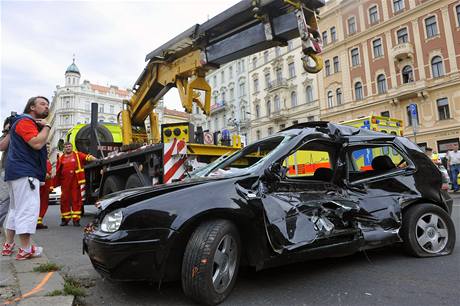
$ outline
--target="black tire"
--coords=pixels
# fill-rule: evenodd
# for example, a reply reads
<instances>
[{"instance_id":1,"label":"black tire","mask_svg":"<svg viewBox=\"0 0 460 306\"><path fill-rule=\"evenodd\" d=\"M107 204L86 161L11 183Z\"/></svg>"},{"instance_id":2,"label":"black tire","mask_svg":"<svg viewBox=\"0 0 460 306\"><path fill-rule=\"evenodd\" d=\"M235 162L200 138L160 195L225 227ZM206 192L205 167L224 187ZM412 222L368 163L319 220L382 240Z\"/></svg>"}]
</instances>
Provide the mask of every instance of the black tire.
<instances>
[{"instance_id":1,"label":"black tire","mask_svg":"<svg viewBox=\"0 0 460 306\"><path fill-rule=\"evenodd\" d=\"M182 265L181 277L183 290L186 295L201 304L210 305L215 305L225 300L232 290L236 281L240 262L241 246L240 238L237 230L235 226L232 222L225 220L213 220L200 225L191 236L186 247ZM215 281L212 280L214 275Z\"/></svg>"},{"instance_id":2,"label":"black tire","mask_svg":"<svg viewBox=\"0 0 460 306\"><path fill-rule=\"evenodd\" d=\"M455 246L456 236L455 228L452 220L445 210L433 204L416 204L403 211L403 222L400 233L404 243L403 245L406 252L411 255L418 257L430 257L451 254Z\"/></svg>"},{"instance_id":3,"label":"black tire","mask_svg":"<svg viewBox=\"0 0 460 306\"><path fill-rule=\"evenodd\" d=\"M102 189L102 196L104 196L111 193L119 191L124 189L125 183L124 185L124 180L118 176L114 175L110 175L105 181L103 186Z\"/></svg>"},{"instance_id":4,"label":"black tire","mask_svg":"<svg viewBox=\"0 0 460 306\"><path fill-rule=\"evenodd\" d=\"M134 173L129 176L125 186L125 189L129 189L133 188L140 187L144 186L143 182L137 173Z\"/></svg>"}]
</instances>

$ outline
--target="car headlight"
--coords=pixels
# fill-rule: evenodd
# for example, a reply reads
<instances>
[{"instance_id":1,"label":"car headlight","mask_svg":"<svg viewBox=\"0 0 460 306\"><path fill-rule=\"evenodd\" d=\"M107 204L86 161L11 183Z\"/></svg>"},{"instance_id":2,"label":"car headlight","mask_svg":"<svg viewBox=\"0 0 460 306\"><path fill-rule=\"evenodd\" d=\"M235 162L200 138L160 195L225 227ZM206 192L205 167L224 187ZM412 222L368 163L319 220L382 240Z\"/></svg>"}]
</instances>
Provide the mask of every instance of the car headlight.
<instances>
[{"instance_id":1,"label":"car headlight","mask_svg":"<svg viewBox=\"0 0 460 306\"><path fill-rule=\"evenodd\" d=\"M118 230L119 229L123 218L122 209L118 209L111 212L106 215L105 216L102 221L100 225L100 229L104 232L112 233Z\"/></svg>"}]
</instances>

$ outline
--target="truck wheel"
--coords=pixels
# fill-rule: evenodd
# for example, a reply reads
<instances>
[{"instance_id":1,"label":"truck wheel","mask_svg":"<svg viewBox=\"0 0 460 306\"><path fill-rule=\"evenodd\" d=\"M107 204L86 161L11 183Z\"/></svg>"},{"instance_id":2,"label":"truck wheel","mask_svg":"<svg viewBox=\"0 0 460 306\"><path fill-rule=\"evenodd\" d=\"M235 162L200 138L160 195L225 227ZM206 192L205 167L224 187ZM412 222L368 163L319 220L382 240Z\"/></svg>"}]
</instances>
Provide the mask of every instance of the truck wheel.
<instances>
[{"instance_id":1,"label":"truck wheel","mask_svg":"<svg viewBox=\"0 0 460 306\"><path fill-rule=\"evenodd\" d=\"M454 226L452 220L445 210L433 204L416 204L403 211L403 223L400 231L401 237L404 242L404 248L408 254L418 257L428 257L444 255L448 255L452 253L455 245L456 235Z\"/></svg>"},{"instance_id":2,"label":"truck wheel","mask_svg":"<svg viewBox=\"0 0 460 306\"><path fill-rule=\"evenodd\" d=\"M129 189L133 188L145 186L144 185L142 181L137 173L134 173L129 176L127 181L126 184L125 189Z\"/></svg>"},{"instance_id":3,"label":"truck wheel","mask_svg":"<svg viewBox=\"0 0 460 306\"><path fill-rule=\"evenodd\" d=\"M123 179L118 176L114 175L110 175L105 181L102 190L102 196L104 196L108 194L122 190L123 190L124 186L124 182Z\"/></svg>"},{"instance_id":4,"label":"truck wheel","mask_svg":"<svg viewBox=\"0 0 460 306\"><path fill-rule=\"evenodd\" d=\"M191 236L186 247L182 265L181 277L183 290L186 295L199 303L207 305L215 305L225 300L230 293L236 281L239 266L241 250L240 238L237 230L234 224L226 220L214 220L200 225Z\"/></svg>"}]
</instances>

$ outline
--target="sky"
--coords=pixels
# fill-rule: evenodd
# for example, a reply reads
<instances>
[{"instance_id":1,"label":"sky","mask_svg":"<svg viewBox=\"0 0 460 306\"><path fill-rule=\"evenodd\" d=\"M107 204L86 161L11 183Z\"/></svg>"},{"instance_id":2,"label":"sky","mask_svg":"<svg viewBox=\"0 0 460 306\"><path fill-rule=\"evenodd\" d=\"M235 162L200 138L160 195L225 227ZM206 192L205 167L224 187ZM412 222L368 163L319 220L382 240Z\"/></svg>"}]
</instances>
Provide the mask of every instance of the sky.
<instances>
[{"instance_id":1,"label":"sky","mask_svg":"<svg viewBox=\"0 0 460 306\"><path fill-rule=\"evenodd\" d=\"M123 88L131 88L146 65L145 58L147 54L195 24L202 23L235 4L239 0L194 0L106 1L102 0L82 1L40 1L0 0L0 54L1 60L0 81L0 122L13 111L22 112L28 97L41 95L52 98L56 85L64 86L64 72L72 62L73 54L81 75L81 81L86 80L99 85L114 85ZM176 92L165 96L165 103L168 108L183 110Z\"/></svg>"}]
</instances>

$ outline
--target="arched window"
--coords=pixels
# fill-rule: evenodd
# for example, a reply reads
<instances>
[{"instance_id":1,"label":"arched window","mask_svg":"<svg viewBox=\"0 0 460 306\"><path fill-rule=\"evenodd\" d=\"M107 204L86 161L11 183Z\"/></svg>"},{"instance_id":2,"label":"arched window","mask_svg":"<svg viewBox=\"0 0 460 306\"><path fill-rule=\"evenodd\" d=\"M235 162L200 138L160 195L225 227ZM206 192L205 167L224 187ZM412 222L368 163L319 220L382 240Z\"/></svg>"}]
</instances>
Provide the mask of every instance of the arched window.
<instances>
[{"instance_id":1,"label":"arched window","mask_svg":"<svg viewBox=\"0 0 460 306\"><path fill-rule=\"evenodd\" d=\"M274 100L274 111L276 112L280 110L280 99L278 95L275 95Z\"/></svg>"},{"instance_id":2,"label":"arched window","mask_svg":"<svg viewBox=\"0 0 460 306\"><path fill-rule=\"evenodd\" d=\"M312 86L307 86L306 89L306 99L307 103L313 102L313 91Z\"/></svg>"},{"instance_id":3,"label":"arched window","mask_svg":"<svg viewBox=\"0 0 460 306\"><path fill-rule=\"evenodd\" d=\"M337 105L341 105L342 103L342 92L340 88L339 87L336 91L336 97Z\"/></svg>"},{"instance_id":4,"label":"arched window","mask_svg":"<svg viewBox=\"0 0 460 306\"><path fill-rule=\"evenodd\" d=\"M255 112L256 118L260 118L260 105L257 104L255 107Z\"/></svg>"},{"instance_id":5,"label":"arched window","mask_svg":"<svg viewBox=\"0 0 460 306\"><path fill-rule=\"evenodd\" d=\"M267 101L266 106L267 117L268 116L272 115L271 114L271 101Z\"/></svg>"},{"instance_id":6,"label":"arched window","mask_svg":"<svg viewBox=\"0 0 460 306\"><path fill-rule=\"evenodd\" d=\"M432 77L435 78L440 77L444 75L443 62L441 57L439 56L434 56L431 61L432 73Z\"/></svg>"},{"instance_id":7,"label":"arched window","mask_svg":"<svg viewBox=\"0 0 460 306\"><path fill-rule=\"evenodd\" d=\"M363 98L363 90L362 83L360 82L356 82L354 86L355 90L355 99L358 100L362 100Z\"/></svg>"},{"instance_id":8,"label":"arched window","mask_svg":"<svg viewBox=\"0 0 460 306\"><path fill-rule=\"evenodd\" d=\"M413 72L412 67L408 65L402 69L402 75L403 83L409 83L414 81Z\"/></svg>"},{"instance_id":9,"label":"arched window","mask_svg":"<svg viewBox=\"0 0 460 306\"><path fill-rule=\"evenodd\" d=\"M327 96L327 103L329 108L332 108L333 106L333 96L332 91L328 91Z\"/></svg>"},{"instance_id":10,"label":"arched window","mask_svg":"<svg viewBox=\"0 0 460 306\"><path fill-rule=\"evenodd\" d=\"M297 106L297 96L295 91L294 91L292 92L291 93L291 106L293 107Z\"/></svg>"},{"instance_id":11,"label":"arched window","mask_svg":"<svg viewBox=\"0 0 460 306\"><path fill-rule=\"evenodd\" d=\"M377 86L378 94L383 94L387 92L386 79L384 74L379 74L377 78Z\"/></svg>"}]
</instances>

